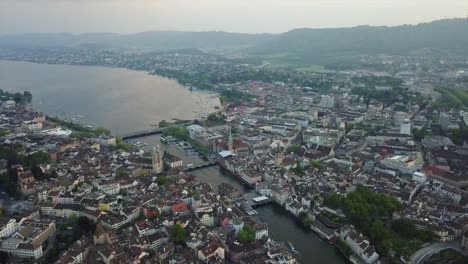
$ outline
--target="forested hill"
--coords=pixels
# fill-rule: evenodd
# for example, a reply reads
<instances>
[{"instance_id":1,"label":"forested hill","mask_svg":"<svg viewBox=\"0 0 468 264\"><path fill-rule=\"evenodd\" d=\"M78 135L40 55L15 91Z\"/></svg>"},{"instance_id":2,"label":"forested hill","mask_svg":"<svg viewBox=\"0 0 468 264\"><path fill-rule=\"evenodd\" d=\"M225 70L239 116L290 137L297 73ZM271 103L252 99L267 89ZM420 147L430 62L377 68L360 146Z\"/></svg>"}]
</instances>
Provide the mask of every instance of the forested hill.
<instances>
[{"instance_id":1,"label":"forested hill","mask_svg":"<svg viewBox=\"0 0 468 264\"><path fill-rule=\"evenodd\" d=\"M201 32L154 31L123 35L111 33L72 34L68 33L52 34L28 34L0 36L0 47L19 48L52 47L109 47L125 49L138 49L146 51L190 48L201 49L229 49L264 60L271 59L301 63L327 64L340 60L344 60L362 55L388 54L393 55L447 55L468 56L468 19L447 19L412 26L408 25L391 27L360 26L349 28L319 29L297 29L281 34L253 34L231 33L217 31Z\"/></svg>"},{"instance_id":2,"label":"forested hill","mask_svg":"<svg viewBox=\"0 0 468 264\"><path fill-rule=\"evenodd\" d=\"M274 58L284 57L294 61L314 62L318 64L333 61L339 58L344 59L359 55L375 55L379 54L402 55L455 55L468 56L468 19L447 19L412 26L407 25L392 27L381 27L361 26L350 28L322 29L296 29L280 35L272 41L257 47L252 52L258 55Z\"/></svg>"}]
</instances>

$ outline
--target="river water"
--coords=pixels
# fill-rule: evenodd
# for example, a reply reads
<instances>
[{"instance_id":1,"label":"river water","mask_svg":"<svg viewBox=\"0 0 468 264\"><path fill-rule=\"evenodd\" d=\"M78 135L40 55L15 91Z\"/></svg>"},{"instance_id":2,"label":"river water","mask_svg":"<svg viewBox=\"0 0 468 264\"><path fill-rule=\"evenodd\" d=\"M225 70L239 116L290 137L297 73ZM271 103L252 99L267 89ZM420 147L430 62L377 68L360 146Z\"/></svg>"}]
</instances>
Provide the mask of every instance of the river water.
<instances>
[{"instance_id":1,"label":"river water","mask_svg":"<svg viewBox=\"0 0 468 264\"><path fill-rule=\"evenodd\" d=\"M173 80L158 76L152 76L142 72L114 68L79 66L37 64L24 62L0 61L0 89L21 92L27 90L33 94L33 103L41 111L49 115L72 118L82 123L109 128L117 134L147 129L162 120L181 119L193 119L214 111L219 102L217 96L211 93L196 91L190 91ZM322 241L319 237L310 231L306 231L296 219L277 206L269 205L255 209L259 212L258 217L268 223L270 236L275 240L291 242L301 254L300 263L334 264L345 263L344 258L331 246ZM201 181L212 184L215 191L220 183L228 183L233 185L244 192L248 191L247 187L218 166L214 166L192 171ZM185 164L191 163L196 164L202 161L186 155L174 145L161 144L161 147L183 158ZM160 144L159 136L152 136L134 140L153 146Z\"/></svg>"}]
</instances>

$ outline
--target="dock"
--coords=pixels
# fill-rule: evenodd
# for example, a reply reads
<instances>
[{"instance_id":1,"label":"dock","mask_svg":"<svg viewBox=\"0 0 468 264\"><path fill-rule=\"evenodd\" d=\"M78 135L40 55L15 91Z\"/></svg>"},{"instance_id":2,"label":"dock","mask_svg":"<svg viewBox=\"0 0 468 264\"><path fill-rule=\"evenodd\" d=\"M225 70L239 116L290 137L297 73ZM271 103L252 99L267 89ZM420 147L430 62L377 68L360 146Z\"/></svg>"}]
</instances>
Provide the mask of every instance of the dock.
<instances>
[{"instance_id":1,"label":"dock","mask_svg":"<svg viewBox=\"0 0 468 264\"><path fill-rule=\"evenodd\" d=\"M274 200L270 197L259 195L256 191L252 191L242 195L237 201L237 203L239 203L241 209L245 212L250 216L252 216L258 214L258 212L254 209L260 206L269 204L270 203Z\"/></svg>"}]
</instances>

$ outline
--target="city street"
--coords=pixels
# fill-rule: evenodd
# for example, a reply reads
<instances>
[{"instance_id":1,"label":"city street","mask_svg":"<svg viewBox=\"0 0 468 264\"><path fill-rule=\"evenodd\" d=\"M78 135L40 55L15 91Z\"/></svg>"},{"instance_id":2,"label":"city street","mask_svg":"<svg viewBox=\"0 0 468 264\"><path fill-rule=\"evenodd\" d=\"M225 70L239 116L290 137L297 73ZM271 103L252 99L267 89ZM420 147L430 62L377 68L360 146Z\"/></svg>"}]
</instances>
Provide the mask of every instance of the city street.
<instances>
[{"instance_id":1,"label":"city street","mask_svg":"<svg viewBox=\"0 0 468 264\"><path fill-rule=\"evenodd\" d=\"M421 249L414 253L411 257L411 262L412 264L416 264L423 263L433 255L441 251L449 248L457 251L465 255L468 255L468 251L464 250L461 249L460 245L460 241L450 241L452 242L435 243Z\"/></svg>"}]
</instances>

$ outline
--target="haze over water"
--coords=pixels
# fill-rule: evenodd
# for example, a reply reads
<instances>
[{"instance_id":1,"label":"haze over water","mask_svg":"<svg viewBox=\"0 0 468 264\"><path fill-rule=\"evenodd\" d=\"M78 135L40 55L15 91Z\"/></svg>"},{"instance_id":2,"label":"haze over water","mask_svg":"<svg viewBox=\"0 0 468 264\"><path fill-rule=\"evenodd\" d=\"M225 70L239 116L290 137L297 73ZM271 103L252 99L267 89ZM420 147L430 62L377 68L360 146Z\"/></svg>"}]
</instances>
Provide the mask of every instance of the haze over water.
<instances>
[{"instance_id":1,"label":"haze over water","mask_svg":"<svg viewBox=\"0 0 468 264\"><path fill-rule=\"evenodd\" d=\"M38 64L25 62L5 61L0 61L0 89L11 91L30 91L33 95L33 103L41 111L53 116L72 117L82 116L78 121L95 126L103 126L110 129L116 134L147 129L164 119L169 121L173 118L182 119L192 119L216 111L214 107L219 105L219 100L215 94L187 89L173 80L158 76L151 76L144 72L115 68L80 66Z\"/></svg>"}]
</instances>

